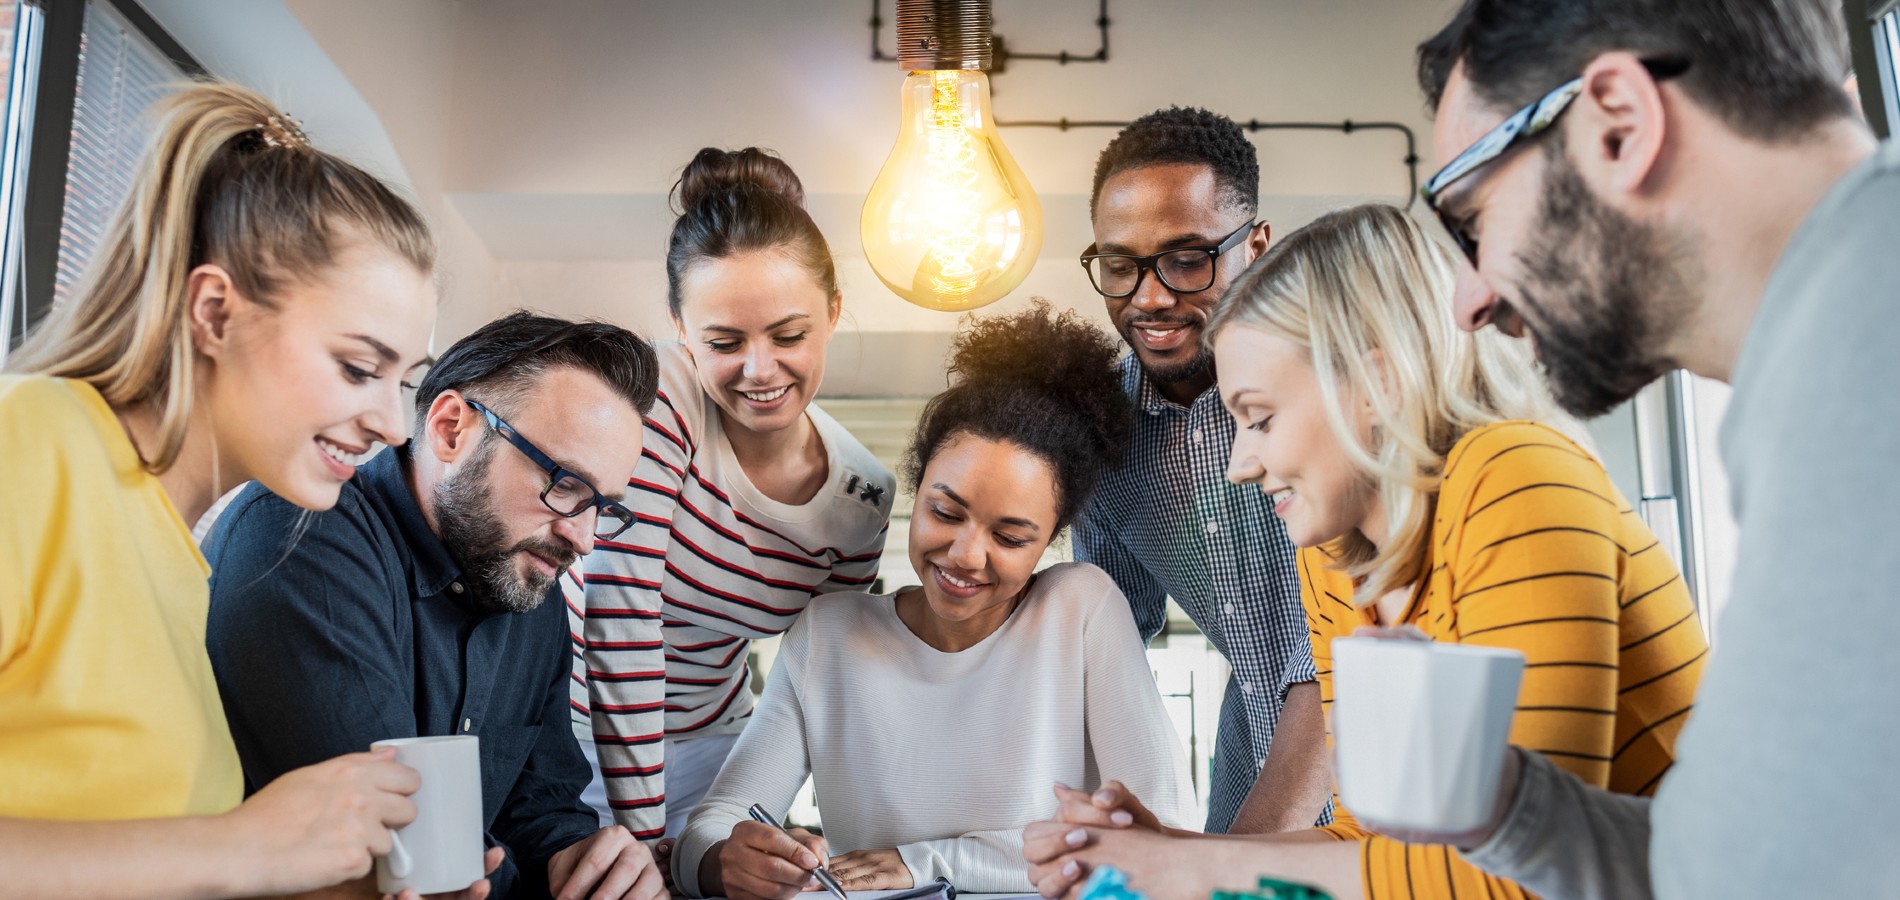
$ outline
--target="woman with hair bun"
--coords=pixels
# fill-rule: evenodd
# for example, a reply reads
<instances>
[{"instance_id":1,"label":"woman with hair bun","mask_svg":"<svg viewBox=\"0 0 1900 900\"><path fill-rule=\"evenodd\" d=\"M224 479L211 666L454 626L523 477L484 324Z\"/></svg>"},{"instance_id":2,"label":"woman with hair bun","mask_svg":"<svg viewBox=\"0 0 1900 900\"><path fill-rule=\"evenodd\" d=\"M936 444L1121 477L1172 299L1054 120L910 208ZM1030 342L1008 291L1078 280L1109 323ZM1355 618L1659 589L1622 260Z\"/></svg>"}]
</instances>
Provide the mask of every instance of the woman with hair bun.
<instances>
[{"instance_id":1,"label":"woman with hair bun","mask_svg":"<svg viewBox=\"0 0 1900 900\"><path fill-rule=\"evenodd\" d=\"M74 293L31 334L0 379L0 689L0 894L28 897L147 898L261 896L319 889L362 876L391 845L389 828L410 822L418 776L386 752L358 753L287 773L242 801L245 784L206 652L209 568L191 538L190 524L234 485L252 479L307 510L331 509L359 459L376 443L400 444L407 439L402 383L425 358L435 313L434 243L419 213L373 176L311 145L299 126L252 90L211 81L185 88L158 104L154 138L135 169L132 187Z\"/></svg>"},{"instance_id":2,"label":"woman with hair bun","mask_svg":"<svg viewBox=\"0 0 1900 900\"><path fill-rule=\"evenodd\" d=\"M1118 779L1148 797L1164 821L1179 825L1192 807L1184 754L1163 708L1126 600L1106 573L1088 564L1068 563L1034 571L1046 547L1069 523L1128 443L1132 410L1117 380L1115 342L1071 313L1057 316L1040 303L1018 315L967 320L949 366L958 383L929 402L914 434L904 473L915 497L909 537L910 561L923 584L888 595L843 592L816 599L784 638L757 714L679 841L674 880L688 895L787 900L809 884L811 868L822 859L847 890L897 889L948 877L962 891L1021 893L1032 889L1021 856L1022 827L1055 811L1052 783L1093 789L1104 779ZM826 826L824 838L749 821L750 803L782 817L808 774L814 779Z\"/></svg>"},{"instance_id":3,"label":"woman with hair bun","mask_svg":"<svg viewBox=\"0 0 1900 900\"><path fill-rule=\"evenodd\" d=\"M796 621L814 595L868 587L874 582L890 513L894 479L869 451L814 402L843 302L827 243L804 207L802 185L785 161L755 147L736 151L703 148L684 169L674 195L680 213L667 244L668 307L680 341L658 343L659 397L647 419L643 455L626 496L637 523L616 542L599 542L581 574L564 581L572 611L581 660L574 690L575 730L601 777L588 791L588 802L644 840L678 833L753 713L749 642L782 633Z\"/></svg>"}]
</instances>

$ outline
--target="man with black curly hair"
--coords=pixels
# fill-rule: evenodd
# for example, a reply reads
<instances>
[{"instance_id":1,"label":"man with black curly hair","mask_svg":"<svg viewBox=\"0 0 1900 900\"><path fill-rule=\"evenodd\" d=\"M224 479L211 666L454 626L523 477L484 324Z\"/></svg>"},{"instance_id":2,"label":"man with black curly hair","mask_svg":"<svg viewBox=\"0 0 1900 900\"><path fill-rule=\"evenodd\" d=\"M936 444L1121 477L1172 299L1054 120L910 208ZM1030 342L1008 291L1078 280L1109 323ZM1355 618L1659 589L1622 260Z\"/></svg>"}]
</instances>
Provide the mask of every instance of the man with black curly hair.
<instances>
[{"instance_id":1,"label":"man with black curly hair","mask_svg":"<svg viewBox=\"0 0 1900 900\"><path fill-rule=\"evenodd\" d=\"M1291 544L1261 491L1229 483L1224 475L1235 426L1217 399L1215 361L1201 339L1205 323L1226 287L1268 245L1269 227L1256 220L1259 174L1255 148L1233 121L1204 109L1172 107L1143 116L1116 135L1098 159L1090 202L1094 240L1081 259L1116 328L1133 350L1121 365L1122 384L1137 409L1134 437L1123 466L1109 474L1074 526L1076 557L1108 571L1129 599L1143 639L1151 640L1165 625L1167 599L1171 596L1233 666L1216 739L1207 831L1257 833L1302 829L1325 819L1330 786L1318 692Z\"/></svg>"}]
</instances>

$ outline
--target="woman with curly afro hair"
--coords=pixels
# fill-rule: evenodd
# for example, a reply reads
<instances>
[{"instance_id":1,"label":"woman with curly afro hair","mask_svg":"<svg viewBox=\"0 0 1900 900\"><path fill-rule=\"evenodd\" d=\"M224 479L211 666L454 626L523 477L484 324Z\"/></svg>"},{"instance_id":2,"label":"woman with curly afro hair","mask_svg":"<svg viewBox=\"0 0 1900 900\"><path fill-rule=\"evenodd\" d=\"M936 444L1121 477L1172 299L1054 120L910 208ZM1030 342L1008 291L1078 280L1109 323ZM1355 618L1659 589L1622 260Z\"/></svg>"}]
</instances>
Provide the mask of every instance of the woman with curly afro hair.
<instances>
[{"instance_id":1,"label":"woman with curly afro hair","mask_svg":"<svg viewBox=\"0 0 1900 900\"><path fill-rule=\"evenodd\" d=\"M966 319L948 367L956 383L928 403L908 451L904 475L916 496L909 534L910 560L922 584L885 595L841 592L816 599L784 639L756 715L681 838L674 872L689 895L788 900L811 882L810 870L823 860L847 890L899 889L946 877L963 891L1022 893L1033 890L1022 856L1022 828L1055 811L1054 784L1091 789L1112 778L1137 791L1165 821L1179 824L1193 808L1184 755L1158 695L1127 602L1107 574L1088 564L1035 565L1127 446L1132 410L1115 377L1118 352L1112 339L1071 312L1058 315L1040 301L1016 315ZM814 779L826 827L824 838L749 821L749 803L782 817L808 775Z\"/></svg>"}]
</instances>

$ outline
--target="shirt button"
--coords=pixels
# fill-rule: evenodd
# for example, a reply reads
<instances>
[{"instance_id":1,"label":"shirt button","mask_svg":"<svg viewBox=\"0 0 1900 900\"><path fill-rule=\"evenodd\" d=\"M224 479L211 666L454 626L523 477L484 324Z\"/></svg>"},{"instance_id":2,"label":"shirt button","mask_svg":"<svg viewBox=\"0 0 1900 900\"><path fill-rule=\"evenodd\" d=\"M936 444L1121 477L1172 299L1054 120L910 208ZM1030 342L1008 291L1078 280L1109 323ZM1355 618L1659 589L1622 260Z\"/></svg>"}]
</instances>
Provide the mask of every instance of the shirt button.
<instances>
[{"instance_id":1,"label":"shirt button","mask_svg":"<svg viewBox=\"0 0 1900 900\"><path fill-rule=\"evenodd\" d=\"M1207 533L1211 534L1218 533L1220 526L1219 521L1217 520L1209 519L1206 524L1205 529Z\"/></svg>"},{"instance_id":2,"label":"shirt button","mask_svg":"<svg viewBox=\"0 0 1900 900\"><path fill-rule=\"evenodd\" d=\"M1223 612L1228 615L1233 615L1236 611L1234 604L1230 602L1228 602L1223 605Z\"/></svg>"},{"instance_id":3,"label":"shirt button","mask_svg":"<svg viewBox=\"0 0 1900 900\"><path fill-rule=\"evenodd\" d=\"M466 733L470 731L472 727L472 719L465 718L462 728L462 731Z\"/></svg>"},{"instance_id":4,"label":"shirt button","mask_svg":"<svg viewBox=\"0 0 1900 900\"><path fill-rule=\"evenodd\" d=\"M1254 687L1250 681L1243 681L1240 686L1243 692L1250 694L1254 691Z\"/></svg>"},{"instance_id":5,"label":"shirt button","mask_svg":"<svg viewBox=\"0 0 1900 900\"><path fill-rule=\"evenodd\" d=\"M458 581L451 584L450 589L454 594L462 594L464 591L464 585Z\"/></svg>"},{"instance_id":6,"label":"shirt button","mask_svg":"<svg viewBox=\"0 0 1900 900\"><path fill-rule=\"evenodd\" d=\"M1192 442L1198 445L1204 442L1204 430L1198 427L1192 430L1191 435Z\"/></svg>"}]
</instances>

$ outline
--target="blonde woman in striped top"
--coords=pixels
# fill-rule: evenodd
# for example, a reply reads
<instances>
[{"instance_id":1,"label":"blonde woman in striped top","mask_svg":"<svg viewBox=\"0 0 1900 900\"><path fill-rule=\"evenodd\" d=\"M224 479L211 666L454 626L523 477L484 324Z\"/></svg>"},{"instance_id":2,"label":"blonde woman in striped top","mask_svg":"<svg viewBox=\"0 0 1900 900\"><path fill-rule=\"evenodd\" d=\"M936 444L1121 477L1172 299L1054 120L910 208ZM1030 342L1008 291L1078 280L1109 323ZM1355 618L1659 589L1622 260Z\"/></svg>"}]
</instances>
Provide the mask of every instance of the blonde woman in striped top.
<instances>
[{"instance_id":1,"label":"blonde woman in striped top","mask_svg":"<svg viewBox=\"0 0 1900 900\"><path fill-rule=\"evenodd\" d=\"M1453 259L1398 209L1374 204L1326 215L1283 241L1254 264L1224 299L1208 331L1223 366L1222 399L1239 424L1229 475L1269 493L1295 544L1324 705L1332 699L1330 642L1363 627L1415 627L1437 641L1513 648L1529 658L1510 738L1594 784L1627 793L1649 793L1670 765L1708 649L1692 603L1674 564L1552 402L1527 357L1499 335L1460 333L1451 317ZM1031 826L1025 840L1033 877L1046 896L1062 892L1094 862L1128 869L1134 886L1157 898L1203 896L1213 887L1246 887L1262 874L1315 883L1340 898L1518 898L1526 893L1463 862L1452 847L1411 845L1368 833L1343 806L1328 828L1251 840L1194 840L1154 833L1135 798L1113 791L1094 797L1066 795L1060 821ZM1122 805L1134 814L1134 828L1117 828L1108 815Z\"/></svg>"}]
</instances>

